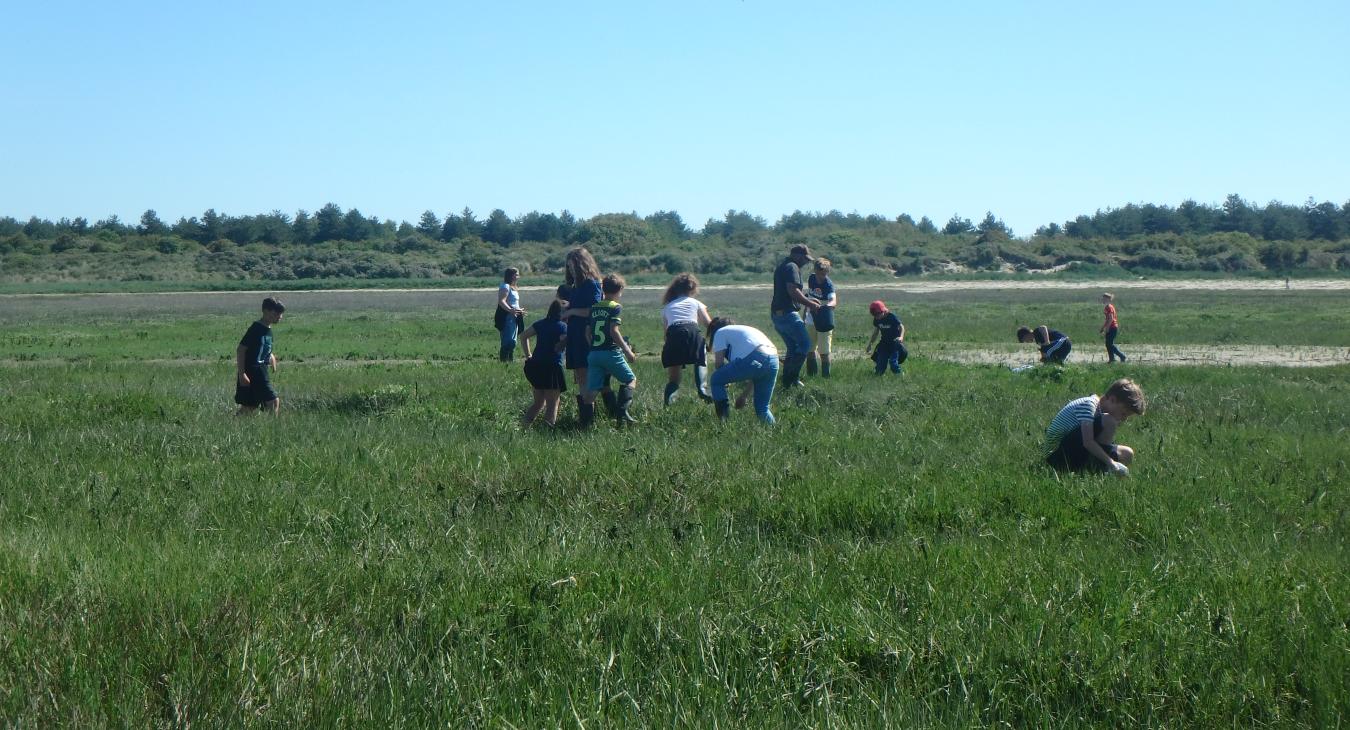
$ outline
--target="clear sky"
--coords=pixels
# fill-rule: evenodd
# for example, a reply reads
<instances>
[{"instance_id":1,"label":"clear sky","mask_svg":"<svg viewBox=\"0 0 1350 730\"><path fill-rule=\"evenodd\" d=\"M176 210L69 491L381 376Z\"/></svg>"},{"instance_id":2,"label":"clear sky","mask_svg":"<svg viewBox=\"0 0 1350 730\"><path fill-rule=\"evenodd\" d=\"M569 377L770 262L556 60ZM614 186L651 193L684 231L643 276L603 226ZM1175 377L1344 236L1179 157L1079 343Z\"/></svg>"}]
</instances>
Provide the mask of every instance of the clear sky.
<instances>
[{"instance_id":1,"label":"clear sky","mask_svg":"<svg viewBox=\"0 0 1350 730\"><path fill-rule=\"evenodd\" d=\"M955 213L978 221L988 209L1024 236L1042 224L1132 202L1218 202L1234 191L1255 202L1350 199L1350 1L1270 2L801 2L786 0L392 2L49 2L6 2L0 34L0 215L137 219L149 207L169 221L212 208L232 215L317 208L330 201L371 215L415 222L423 211L571 211L582 218L602 212L677 210L694 228L734 207L774 220L793 209L930 216L940 225Z\"/></svg>"}]
</instances>

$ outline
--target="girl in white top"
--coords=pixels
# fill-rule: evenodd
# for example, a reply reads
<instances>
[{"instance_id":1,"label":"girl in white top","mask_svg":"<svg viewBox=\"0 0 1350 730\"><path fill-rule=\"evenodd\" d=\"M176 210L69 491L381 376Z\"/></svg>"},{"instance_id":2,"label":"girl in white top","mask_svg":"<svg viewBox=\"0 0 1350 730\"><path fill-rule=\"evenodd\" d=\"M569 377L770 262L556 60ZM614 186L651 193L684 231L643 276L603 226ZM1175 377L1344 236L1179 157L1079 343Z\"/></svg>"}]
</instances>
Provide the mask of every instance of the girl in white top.
<instances>
[{"instance_id":1,"label":"girl in white top","mask_svg":"<svg viewBox=\"0 0 1350 730\"><path fill-rule=\"evenodd\" d=\"M520 307L519 293L515 285L519 277L519 270L513 267L504 270L503 283L499 285L497 293L497 305L494 315L494 325L501 333L500 342L499 359L504 362L513 360L519 333L524 329L523 322L525 310ZM524 355L530 355L527 350Z\"/></svg>"},{"instance_id":2,"label":"girl in white top","mask_svg":"<svg viewBox=\"0 0 1350 730\"><path fill-rule=\"evenodd\" d=\"M755 409L761 420L770 425L775 422L770 406L779 370L778 352L772 341L761 331L753 327L738 325L729 318L718 317L707 327L714 355L714 372L711 378L711 389L717 416L725 420L729 414L728 384L739 382L746 383L736 401L737 408L743 407L751 390L753 390Z\"/></svg>"},{"instance_id":3,"label":"girl in white top","mask_svg":"<svg viewBox=\"0 0 1350 730\"><path fill-rule=\"evenodd\" d=\"M706 384L706 348L702 330L711 320L706 306L695 297L700 283L693 274L683 273L676 276L667 289L663 298L662 320L665 327L665 341L662 352L662 363L668 373L668 382L665 388L665 405L671 405L680 386L683 368L692 365L694 369L694 380L700 399L711 400Z\"/></svg>"}]
</instances>

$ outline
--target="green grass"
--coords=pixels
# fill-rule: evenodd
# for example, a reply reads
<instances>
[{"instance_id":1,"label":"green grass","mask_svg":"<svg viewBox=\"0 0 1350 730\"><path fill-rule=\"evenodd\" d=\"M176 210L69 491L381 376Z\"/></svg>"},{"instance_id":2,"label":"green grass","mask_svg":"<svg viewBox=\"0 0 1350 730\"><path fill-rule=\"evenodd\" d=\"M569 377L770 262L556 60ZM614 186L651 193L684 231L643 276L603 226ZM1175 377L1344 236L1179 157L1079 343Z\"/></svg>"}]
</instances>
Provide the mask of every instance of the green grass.
<instances>
[{"instance_id":1,"label":"green grass","mask_svg":"<svg viewBox=\"0 0 1350 730\"><path fill-rule=\"evenodd\" d=\"M295 301L277 332L282 419L230 417L230 352L249 319L229 296L189 313L131 302L111 310L65 301L0 313L0 474L0 716L13 725L598 726L1264 725L1338 727L1350 712L1350 592L1345 401L1350 394L1350 369L1130 368L1154 402L1149 415L1124 425L1119 439L1140 451L1133 479L1057 478L1037 463L1036 448L1047 421L1068 398L1100 390L1121 371L1086 364L1028 374L926 361L918 345L903 378L873 378L857 360L840 363L832 380L775 397L776 429L761 428L746 411L721 426L691 397L661 409L659 362L641 361L637 429L521 433L513 422L529 395L518 367L491 362L485 312L467 300L369 297L309 310ZM1251 295L1196 308L1218 319L1182 319L1133 301L1121 319L1166 341L1215 342L1229 331L1290 335L1250 324L1281 317L1306 327L1308 344L1345 344L1328 318L1342 316L1344 297L1285 300ZM1003 341L997 302L975 297L906 302L915 338ZM1051 321L1096 326L1096 306L1032 293L1009 295L1003 318L1041 312ZM647 352L659 344L654 318L633 298L630 333ZM717 302L749 322L764 318L758 300ZM845 340L866 335L859 323L846 320Z\"/></svg>"}]
</instances>

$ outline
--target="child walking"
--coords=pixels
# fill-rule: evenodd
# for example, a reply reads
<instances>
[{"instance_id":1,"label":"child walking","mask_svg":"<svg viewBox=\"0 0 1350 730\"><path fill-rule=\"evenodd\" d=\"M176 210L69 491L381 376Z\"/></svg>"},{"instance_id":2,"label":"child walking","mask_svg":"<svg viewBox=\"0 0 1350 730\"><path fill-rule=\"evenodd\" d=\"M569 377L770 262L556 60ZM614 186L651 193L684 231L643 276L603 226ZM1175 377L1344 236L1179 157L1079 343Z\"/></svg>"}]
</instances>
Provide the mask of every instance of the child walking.
<instances>
[{"instance_id":1,"label":"child walking","mask_svg":"<svg viewBox=\"0 0 1350 730\"><path fill-rule=\"evenodd\" d=\"M258 408L262 407L274 414L279 413L279 397L270 384L269 371L275 372L276 360L273 350L273 339L271 327L282 320L285 307L279 300L269 297L263 300L261 317L250 326L236 348L236 388L234 400L240 407L237 415L248 415L256 412Z\"/></svg>"},{"instance_id":2,"label":"child walking","mask_svg":"<svg viewBox=\"0 0 1350 730\"><path fill-rule=\"evenodd\" d=\"M544 415L544 421L550 428L555 426L559 409L561 394L566 391L566 381L562 365L566 344L567 324L561 320L565 302L555 299L551 304L545 317L531 324L521 335L522 352L526 356L524 375L533 388L534 400L522 417L522 426L528 429L542 409ZM530 349L530 338L537 338L532 355Z\"/></svg>"},{"instance_id":3,"label":"child walking","mask_svg":"<svg viewBox=\"0 0 1350 730\"><path fill-rule=\"evenodd\" d=\"M1134 453L1130 447L1113 443L1117 426L1133 416L1143 414L1147 408L1146 398L1141 388L1130 379L1119 379L1112 383L1103 396L1091 395L1073 400L1061 409L1047 428L1043 451L1047 463L1056 470L1073 472L1094 470L1111 472L1119 476L1128 476Z\"/></svg>"},{"instance_id":4,"label":"child walking","mask_svg":"<svg viewBox=\"0 0 1350 730\"><path fill-rule=\"evenodd\" d=\"M584 406L581 422L583 428L591 426L594 419L594 401L610 375L620 383L614 416L620 426L636 422L629 411L638 381L630 366L637 357L620 331L622 306L618 302L627 283L619 274L610 274L603 279L602 288L605 299L592 306L589 324L591 339L587 365L587 383L583 396Z\"/></svg>"},{"instance_id":5,"label":"child walking","mask_svg":"<svg viewBox=\"0 0 1350 730\"><path fill-rule=\"evenodd\" d=\"M1123 364L1126 360L1126 356L1116 347L1115 342L1118 331L1118 324L1116 308L1113 303L1114 298L1112 293L1102 293L1101 302L1104 306L1105 320L1099 332L1104 335L1106 348L1109 362L1114 362L1117 356Z\"/></svg>"},{"instance_id":6,"label":"child walking","mask_svg":"<svg viewBox=\"0 0 1350 730\"><path fill-rule=\"evenodd\" d=\"M907 349L904 344L905 328L898 315L888 309L884 301L876 300L869 305L869 311L873 319L874 328L865 351L871 353L875 366L875 373L879 376L884 374L888 365L893 374L902 374L902 364L908 357ZM876 342L876 348L873 352L873 342Z\"/></svg>"}]
</instances>

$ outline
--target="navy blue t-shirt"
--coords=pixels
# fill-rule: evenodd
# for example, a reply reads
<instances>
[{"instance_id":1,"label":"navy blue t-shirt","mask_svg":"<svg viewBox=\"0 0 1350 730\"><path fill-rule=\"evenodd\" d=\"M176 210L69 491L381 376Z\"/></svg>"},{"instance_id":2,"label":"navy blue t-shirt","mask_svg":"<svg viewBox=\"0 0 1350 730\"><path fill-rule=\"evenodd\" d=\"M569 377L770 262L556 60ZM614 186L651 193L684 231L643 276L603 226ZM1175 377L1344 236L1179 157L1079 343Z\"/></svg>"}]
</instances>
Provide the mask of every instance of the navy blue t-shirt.
<instances>
[{"instance_id":1,"label":"navy blue t-shirt","mask_svg":"<svg viewBox=\"0 0 1350 730\"><path fill-rule=\"evenodd\" d=\"M569 309L589 309L604 298L600 282L593 280L586 280L573 287L560 286L558 290L558 296L568 302ZM588 342L588 316L574 316L568 318L569 333L568 337L569 341Z\"/></svg>"},{"instance_id":2,"label":"navy blue t-shirt","mask_svg":"<svg viewBox=\"0 0 1350 730\"><path fill-rule=\"evenodd\" d=\"M545 318L534 322L531 326L536 335L535 349L532 357L552 361L560 365L563 360L563 353L558 351L558 345L565 337L568 329L566 323L559 320Z\"/></svg>"},{"instance_id":3,"label":"navy blue t-shirt","mask_svg":"<svg viewBox=\"0 0 1350 730\"><path fill-rule=\"evenodd\" d=\"M1064 339L1068 339L1066 335L1059 331L1047 328L1048 342L1038 345L1038 349L1043 353L1050 349L1057 341Z\"/></svg>"},{"instance_id":4,"label":"navy blue t-shirt","mask_svg":"<svg viewBox=\"0 0 1350 730\"><path fill-rule=\"evenodd\" d=\"M245 362L246 373L252 378L260 373L265 379L272 351L273 343L272 329L260 321L255 321L246 332L238 345L246 347Z\"/></svg>"},{"instance_id":5,"label":"navy blue t-shirt","mask_svg":"<svg viewBox=\"0 0 1350 730\"><path fill-rule=\"evenodd\" d=\"M874 325L879 331L880 336L879 343L884 346L888 346L892 344L894 340L900 337L901 319L892 311L886 313L882 317L874 319Z\"/></svg>"},{"instance_id":6,"label":"navy blue t-shirt","mask_svg":"<svg viewBox=\"0 0 1350 730\"><path fill-rule=\"evenodd\" d=\"M807 288L807 296L820 302L822 306L811 315L817 331L826 332L834 329L834 307L825 305L835 293L835 287L831 279L827 276L821 277L814 273L808 277Z\"/></svg>"},{"instance_id":7,"label":"navy blue t-shirt","mask_svg":"<svg viewBox=\"0 0 1350 730\"><path fill-rule=\"evenodd\" d=\"M792 259L788 258L775 270L773 295L771 307L772 312L797 312L799 306L790 295L790 290L794 288L801 289L802 283L800 268Z\"/></svg>"}]
</instances>

